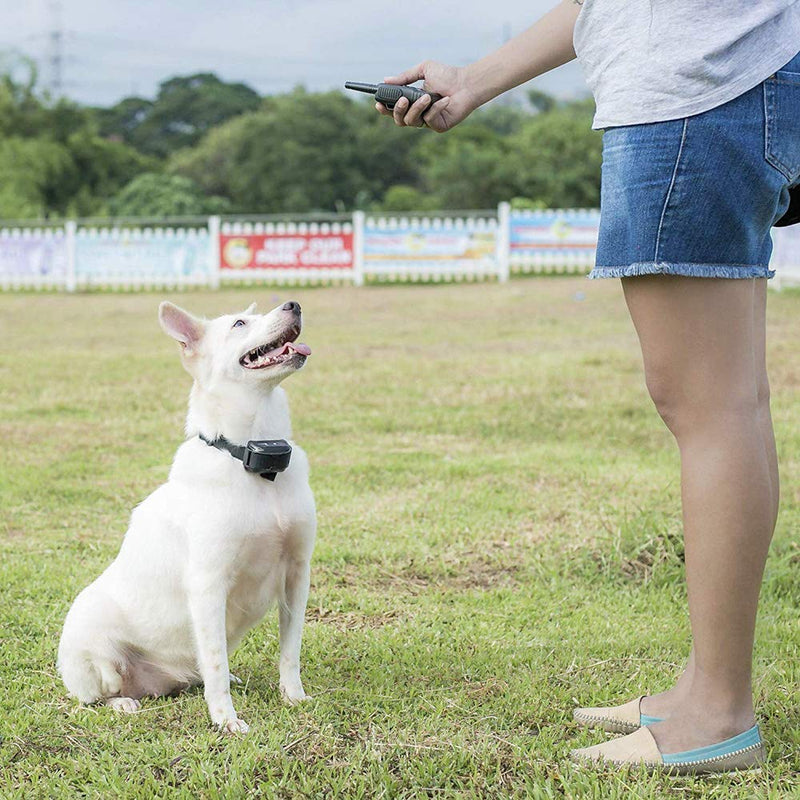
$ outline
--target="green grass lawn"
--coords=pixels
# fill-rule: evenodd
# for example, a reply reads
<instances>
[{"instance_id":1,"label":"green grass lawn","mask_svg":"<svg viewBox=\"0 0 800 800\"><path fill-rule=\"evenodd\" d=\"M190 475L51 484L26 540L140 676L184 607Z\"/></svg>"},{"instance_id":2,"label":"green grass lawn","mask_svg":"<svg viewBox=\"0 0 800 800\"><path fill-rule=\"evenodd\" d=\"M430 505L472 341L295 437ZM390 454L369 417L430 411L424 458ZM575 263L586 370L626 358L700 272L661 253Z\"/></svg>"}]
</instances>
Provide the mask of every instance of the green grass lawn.
<instances>
[{"instance_id":1,"label":"green grass lawn","mask_svg":"<svg viewBox=\"0 0 800 800\"><path fill-rule=\"evenodd\" d=\"M180 294L169 298L206 316L239 310L255 299L264 310L291 297L303 303L306 341L315 351L304 370L286 382L292 403L295 438L309 453L320 518L304 641L303 678L312 701L293 709L282 704L277 687L277 614L271 613L231 656L231 668L245 683L234 690L234 705L252 729L244 738L225 738L211 728L201 691L145 702L140 713L126 717L103 707L83 708L67 697L53 664L62 622L73 597L115 557L131 508L164 481L182 430L189 380L155 318L160 295L0 295L0 736L0 798L274 798L383 797L756 798L800 797L800 578L800 293L771 294L769 314L773 403L783 481L783 506L764 584L756 654L757 705L771 760L760 774L707 780L579 770L568 763L568 749L603 739L571 724L573 705L618 702L667 687L689 651L682 564L677 452L646 396L636 340L616 282L536 278L498 284L308 289L250 289Z\"/></svg>"}]
</instances>

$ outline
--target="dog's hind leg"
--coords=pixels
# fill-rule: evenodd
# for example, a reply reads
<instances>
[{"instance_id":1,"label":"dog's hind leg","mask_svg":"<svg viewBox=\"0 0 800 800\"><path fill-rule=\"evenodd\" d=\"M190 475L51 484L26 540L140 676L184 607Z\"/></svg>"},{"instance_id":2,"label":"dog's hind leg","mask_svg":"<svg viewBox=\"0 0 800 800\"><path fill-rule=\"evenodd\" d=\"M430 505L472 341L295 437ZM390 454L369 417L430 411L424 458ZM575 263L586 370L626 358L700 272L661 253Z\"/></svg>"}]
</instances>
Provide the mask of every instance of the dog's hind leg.
<instances>
[{"instance_id":1,"label":"dog's hind leg","mask_svg":"<svg viewBox=\"0 0 800 800\"><path fill-rule=\"evenodd\" d=\"M87 704L102 702L120 711L133 711L138 709L139 703L135 699L121 696L123 685L123 677L120 667L111 660L85 653L78 654L62 655L59 661L59 668L69 692L83 703Z\"/></svg>"},{"instance_id":2,"label":"dog's hind leg","mask_svg":"<svg viewBox=\"0 0 800 800\"><path fill-rule=\"evenodd\" d=\"M104 698L103 684L100 672L87 654L83 653L67 653L63 651L59 653L58 668L66 687L71 695L75 697L81 702L87 704L96 702Z\"/></svg>"},{"instance_id":3,"label":"dog's hind leg","mask_svg":"<svg viewBox=\"0 0 800 800\"><path fill-rule=\"evenodd\" d=\"M280 690L285 700L293 704L307 699L300 677L300 655L302 632L310 582L310 563L290 563L286 573L284 595L279 605L280 673Z\"/></svg>"},{"instance_id":4,"label":"dog's hind leg","mask_svg":"<svg viewBox=\"0 0 800 800\"><path fill-rule=\"evenodd\" d=\"M105 704L118 712L131 713L138 711L141 705L138 699L126 696L121 696L126 688L124 677L117 665L107 660L98 660L95 665L101 676L105 700Z\"/></svg>"},{"instance_id":5,"label":"dog's hind leg","mask_svg":"<svg viewBox=\"0 0 800 800\"><path fill-rule=\"evenodd\" d=\"M121 626L120 613L116 605L100 591L95 583L79 594L67 615L59 644L57 660L58 669L70 694L86 705L121 696L126 665L126 651L111 638L110 631L118 630Z\"/></svg>"},{"instance_id":6,"label":"dog's hind leg","mask_svg":"<svg viewBox=\"0 0 800 800\"><path fill-rule=\"evenodd\" d=\"M128 713L134 713L140 709L141 703L137 699L126 697L113 697L106 699L105 704L119 712Z\"/></svg>"}]
</instances>

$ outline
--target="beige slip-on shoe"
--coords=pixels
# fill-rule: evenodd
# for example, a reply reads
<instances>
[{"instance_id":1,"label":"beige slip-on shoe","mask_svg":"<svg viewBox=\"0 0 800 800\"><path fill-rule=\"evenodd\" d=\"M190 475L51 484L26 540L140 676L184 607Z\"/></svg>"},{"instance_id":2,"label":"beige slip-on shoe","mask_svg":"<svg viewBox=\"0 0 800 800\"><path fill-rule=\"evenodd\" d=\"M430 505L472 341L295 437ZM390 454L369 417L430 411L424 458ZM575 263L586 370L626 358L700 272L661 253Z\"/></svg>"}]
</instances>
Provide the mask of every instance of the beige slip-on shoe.
<instances>
[{"instance_id":1,"label":"beige slip-on shoe","mask_svg":"<svg viewBox=\"0 0 800 800\"><path fill-rule=\"evenodd\" d=\"M612 733L630 733L645 725L663 721L661 718L653 717L641 713L640 706L645 694L624 704L610 707L598 707L578 708L573 711L574 720L580 725L591 728L599 728Z\"/></svg>"},{"instance_id":2,"label":"beige slip-on shoe","mask_svg":"<svg viewBox=\"0 0 800 800\"><path fill-rule=\"evenodd\" d=\"M595 746L573 750L570 758L577 763L619 767L644 765L650 771L661 771L676 774L699 774L722 773L759 768L766 758L765 749L757 725L745 732L715 745L672 754L662 754L650 730L646 727L640 728L633 733Z\"/></svg>"}]
</instances>

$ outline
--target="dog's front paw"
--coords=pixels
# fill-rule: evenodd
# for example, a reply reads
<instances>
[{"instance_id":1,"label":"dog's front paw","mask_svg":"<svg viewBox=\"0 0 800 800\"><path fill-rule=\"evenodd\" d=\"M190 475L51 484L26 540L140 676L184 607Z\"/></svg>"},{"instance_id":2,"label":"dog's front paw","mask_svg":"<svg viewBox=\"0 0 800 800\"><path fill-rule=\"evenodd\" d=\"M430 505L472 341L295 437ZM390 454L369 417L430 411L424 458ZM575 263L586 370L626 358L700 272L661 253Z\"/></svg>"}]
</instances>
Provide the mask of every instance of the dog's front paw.
<instances>
[{"instance_id":1,"label":"dog's front paw","mask_svg":"<svg viewBox=\"0 0 800 800\"><path fill-rule=\"evenodd\" d=\"M243 735L249 732L249 727L247 723L238 718L224 723L221 726L222 732L228 734Z\"/></svg>"},{"instance_id":2,"label":"dog's front paw","mask_svg":"<svg viewBox=\"0 0 800 800\"><path fill-rule=\"evenodd\" d=\"M291 705L294 705L307 700L311 699L311 697L305 693L301 684L281 684L280 689L284 701Z\"/></svg>"}]
</instances>

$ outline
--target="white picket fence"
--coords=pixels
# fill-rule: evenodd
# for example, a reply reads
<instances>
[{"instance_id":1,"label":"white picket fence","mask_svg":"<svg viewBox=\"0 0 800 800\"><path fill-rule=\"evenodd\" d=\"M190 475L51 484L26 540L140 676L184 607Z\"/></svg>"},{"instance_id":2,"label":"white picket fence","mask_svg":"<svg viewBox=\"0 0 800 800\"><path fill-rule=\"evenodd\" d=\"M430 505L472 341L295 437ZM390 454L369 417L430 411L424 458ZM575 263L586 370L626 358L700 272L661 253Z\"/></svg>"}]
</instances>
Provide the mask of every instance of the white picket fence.
<instances>
[{"instance_id":1,"label":"white picket fence","mask_svg":"<svg viewBox=\"0 0 800 800\"><path fill-rule=\"evenodd\" d=\"M49 227L0 226L0 290L57 289L72 291L97 288L133 290L151 288L219 287L222 283L265 282L278 284L394 282L492 279L503 281L518 273L586 274L594 263L599 217L597 210L512 211L507 203L501 203L496 210L432 214L368 215L363 212L313 217L252 217L182 220L169 224L146 225L99 220L71 221ZM800 285L800 227L774 229L773 265L777 270L774 287Z\"/></svg>"},{"instance_id":2,"label":"white picket fence","mask_svg":"<svg viewBox=\"0 0 800 800\"><path fill-rule=\"evenodd\" d=\"M800 223L792 226L773 229L773 252L771 260L771 266L775 271L775 276L772 282L773 288L779 289L785 286L800 286Z\"/></svg>"}]
</instances>

